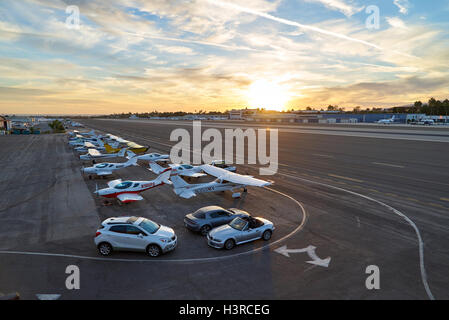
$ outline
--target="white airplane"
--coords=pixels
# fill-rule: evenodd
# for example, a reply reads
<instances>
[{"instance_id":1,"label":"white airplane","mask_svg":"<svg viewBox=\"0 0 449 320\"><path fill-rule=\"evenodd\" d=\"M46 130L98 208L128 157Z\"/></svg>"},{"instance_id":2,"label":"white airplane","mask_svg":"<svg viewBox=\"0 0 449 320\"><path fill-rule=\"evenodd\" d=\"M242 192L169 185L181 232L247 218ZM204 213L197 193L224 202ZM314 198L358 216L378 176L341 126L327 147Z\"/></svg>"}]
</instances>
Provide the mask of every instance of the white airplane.
<instances>
[{"instance_id":1,"label":"white airplane","mask_svg":"<svg viewBox=\"0 0 449 320\"><path fill-rule=\"evenodd\" d=\"M86 154L80 155L80 159L86 161L99 159L112 158L121 157L125 157L126 152L126 148L122 148L118 153L102 154L98 150L94 149L88 149L88 151Z\"/></svg>"},{"instance_id":2,"label":"white airplane","mask_svg":"<svg viewBox=\"0 0 449 320\"><path fill-rule=\"evenodd\" d=\"M203 171L201 167L202 166L194 166L186 164L169 164L169 168L165 168L152 161L151 160L149 164L150 166L150 171L154 172L156 174L160 174L164 172L169 171L171 172L171 175L179 175L188 177L193 178L197 178L205 176L208 176L205 174L201 172Z\"/></svg>"},{"instance_id":3,"label":"white airplane","mask_svg":"<svg viewBox=\"0 0 449 320\"><path fill-rule=\"evenodd\" d=\"M382 119L377 122L377 123L382 124L390 124L394 123L395 119L395 117L393 114L392 118L388 119Z\"/></svg>"},{"instance_id":4,"label":"white airplane","mask_svg":"<svg viewBox=\"0 0 449 320\"><path fill-rule=\"evenodd\" d=\"M106 162L93 165L95 166L84 168L84 166L81 170L81 171L86 174L94 174L98 176L103 176L110 175L114 172L113 171L128 167L134 165L134 166L138 166L136 158L130 158L127 162L121 163L106 163Z\"/></svg>"},{"instance_id":5,"label":"white airplane","mask_svg":"<svg viewBox=\"0 0 449 320\"><path fill-rule=\"evenodd\" d=\"M165 172L158 176L155 180L147 181L122 181L121 179L110 181L108 184L108 188L98 190L97 186L95 193L103 197L110 198L116 198L122 203L126 203L143 200L143 197L138 194L142 192L152 188L166 184L173 184L169 179L170 175L170 172Z\"/></svg>"},{"instance_id":6,"label":"white airplane","mask_svg":"<svg viewBox=\"0 0 449 320\"><path fill-rule=\"evenodd\" d=\"M225 191L230 189L233 193L231 197L236 198L241 197L241 193L234 192L237 189L243 188L245 193L247 191L246 186L264 187L272 184L269 182L248 176L242 175L209 165L202 165L201 167L203 171L210 175L217 177L214 181L206 183L194 184L189 184L178 175L174 175L170 178L173 183L175 193L179 196L187 199L195 196L200 193Z\"/></svg>"},{"instance_id":7,"label":"white airplane","mask_svg":"<svg viewBox=\"0 0 449 320\"><path fill-rule=\"evenodd\" d=\"M89 149L95 149L99 151L105 151L105 147L104 147L103 143L99 143L99 146L97 146L93 144L90 142L86 141L83 146L76 147L73 149L80 153L87 152L88 152Z\"/></svg>"},{"instance_id":8,"label":"white airplane","mask_svg":"<svg viewBox=\"0 0 449 320\"><path fill-rule=\"evenodd\" d=\"M168 154L164 154L152 153L140 155L137 155L133 152L129 150L128 149L127 153L129 157L133 157L138 159L136 160L148 161L152 162L163 161L168 161L170 157Z\"/></svg>"}]
</instances>

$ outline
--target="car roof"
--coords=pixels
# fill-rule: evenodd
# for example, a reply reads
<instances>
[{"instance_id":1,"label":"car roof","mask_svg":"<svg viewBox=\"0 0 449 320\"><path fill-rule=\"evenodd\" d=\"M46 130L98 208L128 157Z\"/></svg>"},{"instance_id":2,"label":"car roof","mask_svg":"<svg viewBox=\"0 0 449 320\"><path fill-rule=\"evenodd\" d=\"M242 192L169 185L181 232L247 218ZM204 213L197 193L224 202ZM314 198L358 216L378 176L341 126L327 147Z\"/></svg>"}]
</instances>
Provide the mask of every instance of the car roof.
<instances>
[{"instance_id":1,"label":"car roof","mask_svg":"<svg viewBox=\"0 0 449 320\"><path fill-rule=\"evenodd\" d=\"M198 209L203 212L207 212L219 210L224 210L228 211L227 210L221 207L217 206L208 206Z\"/></svg>"},{"instance_id":2,"label":"car roof","mask_svg":"<svg viewBox=\"0 0 449 320\"><path fill-rule=\"evenodd\" d=\"M103 223L104 224L112 225L113 224L138 224L145 218L130 216L126 216L128 217L114 217L106 219Z\"/></svg>"}]
</instances>

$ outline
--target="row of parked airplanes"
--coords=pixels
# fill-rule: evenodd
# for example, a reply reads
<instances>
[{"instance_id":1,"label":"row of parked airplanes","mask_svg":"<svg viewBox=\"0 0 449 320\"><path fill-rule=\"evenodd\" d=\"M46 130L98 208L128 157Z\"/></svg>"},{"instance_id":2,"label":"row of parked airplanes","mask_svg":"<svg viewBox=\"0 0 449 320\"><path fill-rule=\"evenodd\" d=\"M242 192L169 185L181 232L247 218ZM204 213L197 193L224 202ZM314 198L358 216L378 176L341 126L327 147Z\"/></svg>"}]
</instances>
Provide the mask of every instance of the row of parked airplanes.
<instances>
[{"instance_id":1,"label":"row of parked airplanes","mask_svg":"<svg viewBox=\"0 0 449 320\"><path fill-rule=\"evenodd\" d=\"M108 182L108 188L96 189L95 193L106 198L116 198L122 203L127 203L144 199L138 193L166 184L172 185L176 194L183 198L191 198L200 193L211 192L217 192L231 190L234 198L240 197L241 193L235 191L243 189L245 193L248 186L259 187L268 186L272 183L251 176L238 174L235 167L227 165L223 160L214 161L210 164L206 164L195 166L187 164L170 164L166 167L161 166L159 162L169 162L169 155L156 153L144 153L148 148L122 139L113 135L97 136L93 130L82 135L76 132L70 133L75 136L69 139L69 144L75 147L78 152L88 152L80 155L80 159L92 161L93 166L81 168L82 172L89 175L104 176L112 175L116 171L131 166L137 166L139 161L148 161L150 171L158 175L156 179L149 181L123 181L119 179ZM209 175L215 177L211 182L192 184L188 183L181 177L198 178ZM96 160L116 158L127 158L127 162L108 162L96 163ZM126 147L119 147L125 143Z\"/></svg>"},{"instance_id":2,"label":"row of parked airplanes","mask_svg":"<svg viewBox=\"0 0 449 320\"><path fill-rule=\"evenodd\" d=\"M214 161L210 164L194 166L187 164L176 164L170 163L164 168L161 163L169 163L169 155L157 153L145 153L149 148L145 147L110 134L104 135L97 135L94 130L86 133L76 131L70 132L69 143L79 153L86 153L80 155L80 160L92 161L92 166L81 169L84 174L103 177L110 175L115 171L131 166L139 166L138 161L148 162L148 170L158 175L154 180L146 181L123 181L119 179L108 182L108 187L101 189L96 188L95 193L106 198L116 198L121 203L127 203L142 200L141 192L163 185L172 185L175 193L182 198L191 198L201 193L231 190L234 198L240 197L241 193L236 191L243 189L245 193L248 186L259 187L269 186L271 182L258 179L251 176L236 173L236 167L228 165L222 160ZM245 211L238 209L226 209L216 206L205 207L185 216L184 221L185 227L207 236L207 241L210 247L231 249L236 245L245 243L259 239L269 240L275 228L272 222L263 218L254 218ZM142 217L120 217L106 219L97 231L94 241L101 255L107 256L115 250L138 251L144 251L154 257L175 249L177 245L177 237L173 229L159 224ZM208 175L216 178L210 182L191 184L187 183L183 177L190 179L203 177ZM126 162L105 162L97 163L97 159L126 158Z\"/></svg>"}]
</instances>

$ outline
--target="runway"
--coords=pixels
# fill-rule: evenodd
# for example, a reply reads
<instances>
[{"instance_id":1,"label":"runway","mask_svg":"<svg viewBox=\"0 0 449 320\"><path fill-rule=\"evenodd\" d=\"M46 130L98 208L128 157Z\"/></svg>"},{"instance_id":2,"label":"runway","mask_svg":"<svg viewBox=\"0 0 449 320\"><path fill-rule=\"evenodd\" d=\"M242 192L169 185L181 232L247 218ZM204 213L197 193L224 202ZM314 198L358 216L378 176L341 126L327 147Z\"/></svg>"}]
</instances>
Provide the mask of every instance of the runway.
<instances>
[{"instance_id":1,"label":"runway","mask_svg":"<svg viewBox=\"0 0 449 320\"><path fill-rule=\"evenodd\" d=\"M17 210L21 210L20 221L26 221L31 211L33 224L28 227L4 228L0 236L5 240L1 248L5 251L61 253L78 257L34 256L1 254L0 292L21 291L25 297L31 299L38 293L60 293L64 299L97 298L152 299L412 299L449 299L447 286L449 259L447 244L449 240L449 208L448 131L439 129L401 128L314 126L296 127L271 124L271 128L279 127L279 172L268 179L275 181L272 188L294 199L304 206L307 218L300 231L273 246L243 245L237 253L260 247L258 252L216 262L212 261L198 264L194 261L152 263L113 261L92 261L79 256L96 256L89 236L82 234L82 230L89 230L103 218L129 210L133 213L159 213L159 218L176 225L178 217L169 211L216 201L232 204L226 196L197 197L193 202L177 200L171 190L146 195L142 204L124 208L102 208L90 192L94 182L83 180L76 170L80 165L60 141L45 141L45 157L36 162L33 157L42 146L42 136L22 143L30 145L30 150L23 149L21 158L37 163L25 173L11 174L11 167L1 169L4 182L35 176L37 184L42 178L42 168L47 162L47 171L59 174L63 168L75 183L69 183L77 191L61 194L62 187L49 191L54 180L50 180L40 188L28 186L21 193L30 194L30 204L44 196L49 206L45 208L16 206L18 194L11 195L0 211L0 222L17 221ZM151 147L150 151L168 152L175 142L169 139L172 130L181 127L191 131L191 122L112 120L82 120L86 125ZM281 234L290 234L301 222L296 205L289 199L262 191L251 191L242 205L278 220ZM186 233L189 245L168 258L190 259L205 254L215 258L229 253L204 249L200 239ZM301 249L313 245L320 258L332 257L328 268L309 264L307 254L293 253L288 258L274 251L284 245L291 249ZM82 290L70 292L64 288L65 266L70 263L78 264L82 275ZM74 204L87 206L80 215L84 221L71 231L63 232L64 228L58 223L56 213L61 211L68 223L78 211ZM368 290L364 284L368 275L364 272L369 265L377 265L380 270L381 290ZM202 128L235 128L238 124L205 122ZM134 179L142 175L141 168L131 168L124 178ZM258 176L255 166L241 165L238 171ZM121 254L116 257L124 260L146 258L136 254ZM46 237L33 234L47 225ZM65 202L68 206L54 210L54 203ZM20 244L13 241L16 233L21 231ZM9 163L18 156L10 156L1 160ZM251 124L255 128L266 128L267 124ZM164 209L168 202L171 209Z\"/></svg>"}]
</instances>

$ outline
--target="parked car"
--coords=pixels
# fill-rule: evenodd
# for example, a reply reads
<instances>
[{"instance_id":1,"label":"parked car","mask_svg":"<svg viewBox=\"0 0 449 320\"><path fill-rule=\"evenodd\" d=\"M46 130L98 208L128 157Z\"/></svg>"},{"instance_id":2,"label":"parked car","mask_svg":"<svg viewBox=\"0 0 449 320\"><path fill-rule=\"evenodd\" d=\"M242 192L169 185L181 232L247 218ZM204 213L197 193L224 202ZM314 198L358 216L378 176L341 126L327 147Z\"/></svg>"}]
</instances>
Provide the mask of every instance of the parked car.
<instances>
[{"instance_id":1,"label":"parked car","mask_svg":"<svg viewBox=\"0 0 449 320\"><path fill-rule=\"evenodd\" d=\"M266 219L258 217L256 218L249 217L239 218L241 217L233 219L229 224L218 227L209 232L207 238L209 246L220 249L223 248L229 250L238 245L260 239L267 241L271 239L272 234L275 229L273 223Z\"/></svg>"},{"instance_id":2,"label":"parked car","mask_svg":"<svg viewBox=\"0 0 449 320\"><path fill-rule=\"evenodd\" d=\"M106 256L110 255L114 251L140 251L145 252L152 257L156 257L164 253L174 250L177 245L177 238L173 229L159 224L148 219L140 217L120 217L106 219L97 230L94 241L101 255Z\"/></svg>"},{"instance_id":3,"label":"parked car","mask_svg":"<svg viewBox=\"0 0 449 320\"><path fill-rule=\"evenodd\" d=\"M203 235L207 235L212 228L226 224L230 222L237 217L246 217L250 215L246 212L235 208L227 209L217 206L208 206L199 209L193 213L187 214L184 219L185 227L195 232L199 232Z\"/></svg>"}]
</instances>

